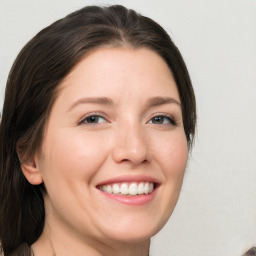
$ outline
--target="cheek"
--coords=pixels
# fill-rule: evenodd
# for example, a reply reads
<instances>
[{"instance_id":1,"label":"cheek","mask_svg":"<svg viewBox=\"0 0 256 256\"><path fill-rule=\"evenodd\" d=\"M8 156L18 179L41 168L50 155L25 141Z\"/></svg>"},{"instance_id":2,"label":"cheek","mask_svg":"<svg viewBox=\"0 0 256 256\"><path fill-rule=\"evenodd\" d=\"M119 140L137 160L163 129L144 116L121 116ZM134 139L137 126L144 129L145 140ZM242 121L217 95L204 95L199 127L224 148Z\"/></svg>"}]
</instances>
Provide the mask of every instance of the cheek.
<instances>
[{"instance_id":1,"label":"cheek","mask_svg":"<svg viewBox=\"0 0 256 256\"><path fill-rule=\"evenodd\" d=\"M185 135L183 132L178 132L174 134L171 134L162 139L162 143L157 142L158 146L156 148L156 154L158 157L158 161L162 167L166 176L171 176L175 177L175 176L179 177L179 176L183 177L187 162L188 154L188 147Z\"/></svg>"},{"instance_id":2,"label":"cheek","mask_svg":"<svg viewBox=\"0 0 256 256\"><path fill-rule=\"evenodd\" d=\"M187 162L188 152L187 142L184 134L181 130L180 132L171 132L163 137L155 141L158 145L155 149L156 149L155 154L157 156L156 160L159 167L160 165L162 176L162 183L159 189L159 199L160 205L157 210L157 214L162 217L159 222L159 227L163 227L171 215L174 209L179 197L184 175L185 170Z\"/></svg>"},{"instance_id":3,"label":"cheek","mask_svg":"<svg viewBox=\"0 0 256 256\"><path fill-rule=\"evenodd\" d=\"M164 179L163 178L164 183L163 185L164 197L162 198L163 202L163 212L168 218L173 210L175 206L179 196L187 163L188 151L187 143L186 139L185 134L181 132L177 132L171 136L167 136L164 143L158 149L158 160L157 158L158 163L161 168Z\"/></svg>"},{"instance_id":4,"label":"cheek","mask_svg":"<svg viewBox=\"0 0 256 256\"><path fill-rule=\"evenodd\" d=\"M79 211L83 205L91 205L91 209L94 203L90 201L90 189L91 181L102 165L106 156L106 151L101 146L103 141L94 136L86 136L84 132L74 133L68 133L60 130L56 136L52 137L48 137L43 146L44 155L40 162L40 167L47 193L48 207L53 208L61 215L60 210L68 213L70 208Z\"/></svg>"},{"instance_id":5,"label":"cheek","mask_svg":"<svg viewBox=\"0 0 256 256\"><path fill-rule=\"evenodd\" d=\"M93 134L87 134L82 131L70 133L70 132L60 130L56 136L47 138L44 145L43 150L45 152L43 161L42 162L42 170L44 171L43 175L49 179L53 177L58 178L58 181L63 180L67 180L71 182L77 178L84 182L89 181L90 177L99 169L102 163L107 156L107 153L102 146L102 140L101 136L93 136Z\"/></svg>"}]
</instances>

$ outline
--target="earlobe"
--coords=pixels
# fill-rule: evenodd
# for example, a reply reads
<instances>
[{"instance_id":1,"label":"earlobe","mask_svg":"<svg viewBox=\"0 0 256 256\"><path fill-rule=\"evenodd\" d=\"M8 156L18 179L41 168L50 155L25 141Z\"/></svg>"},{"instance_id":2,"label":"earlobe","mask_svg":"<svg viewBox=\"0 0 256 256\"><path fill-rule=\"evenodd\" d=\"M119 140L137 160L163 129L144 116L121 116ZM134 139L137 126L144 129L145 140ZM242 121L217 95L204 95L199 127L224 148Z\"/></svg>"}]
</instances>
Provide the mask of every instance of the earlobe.
<instances>
[{"instance_id":1,"label":"earlobe","mask_svg":"<svg viewBox=\"0 0 256 256\"><path fill-rule=\"evenodd\" d=\"M24 175L28 181L30 183L33 185L38 185L42 183L43 183L43 181L41 173L39 169L39 167L37 161L33 158L35 157L31 157L31 158L26 160L21 163L21 168Z\"/></svg>"}]
</instances>

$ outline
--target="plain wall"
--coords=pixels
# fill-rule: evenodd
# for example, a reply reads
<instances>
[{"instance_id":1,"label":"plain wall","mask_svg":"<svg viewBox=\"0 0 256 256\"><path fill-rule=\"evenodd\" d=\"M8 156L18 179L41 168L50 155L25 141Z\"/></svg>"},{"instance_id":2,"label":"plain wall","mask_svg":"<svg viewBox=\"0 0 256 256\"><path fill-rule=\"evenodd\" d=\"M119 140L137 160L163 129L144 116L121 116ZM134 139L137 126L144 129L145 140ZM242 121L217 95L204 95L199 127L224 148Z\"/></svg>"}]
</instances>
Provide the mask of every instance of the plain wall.
<instances>
[{"instance_id":1,"label":"plain wall","mask_svg":"<svg viewBox=\"0 0 256 256\"><path fill-rule=\"evenodd\" d=\"M0 108L2 104L5 84L9 70L17 54L27 41L40 30L54 21L79 8L89 4L106 4L119 3L135 9L159 22L169 33L181 51L189 69L197 98L198 114L198 131L195 146L191 155L179 201L174 213L166 226L152 241L151 256L170 256L239 256L251 246L256 244L256 92L256 0L250 0L148 0L110 1L62 0L0 0Z\"/></svg>"}]
</instances>

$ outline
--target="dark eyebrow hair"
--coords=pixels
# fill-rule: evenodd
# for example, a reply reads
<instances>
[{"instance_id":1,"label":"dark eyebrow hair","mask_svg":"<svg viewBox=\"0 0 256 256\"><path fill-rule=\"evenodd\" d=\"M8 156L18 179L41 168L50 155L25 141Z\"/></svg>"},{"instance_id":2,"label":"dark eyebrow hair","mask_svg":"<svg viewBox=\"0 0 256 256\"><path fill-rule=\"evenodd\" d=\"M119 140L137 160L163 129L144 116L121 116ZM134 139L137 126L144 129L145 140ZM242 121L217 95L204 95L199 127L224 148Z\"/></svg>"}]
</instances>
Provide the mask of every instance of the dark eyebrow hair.
<instances>
[{"instance_id":1,"label":"dark eyebrow hair","mask_svg":"<svg viewBox=\"0 0 256 256\"><path fill-rule=\"evenodd\" d=\"M82 98L74 102L68 110L69 111L70 111L75 107L78 105L82 104L93 103L103 105L113 105L113 101L109 98L105 97L93 97L91 98Z\"/></svg>"},{"instance_id":2,"label":"dark eyebrow hair","mask_svg":"<svg viewBox=\"0 0 256 256\"><path fill-rule=\"evenodd\" d=\"M93 97L91 98L82 98L74 102L68 110L69 111L70 111L78 105L83 104L93 103L103 105L107 105L111 106L114 105L112 99L105 97ZM170 97L162 97L158 96L156 97L150 98L147 103L148 106L150 107L167 104L175 104L179 106L181 105L181 103L175 99Z\"/></svg>"},{"instance_id":3,"label":"dark eyebrow hair","mask_svg":"<svg viewBox=\"0 0 256 256\"><path fill-rule=\"evenodd\" d=\"M152 107L155 106L161 105L168 104L170 103L175 104L179 106L181 106L181 103L177 100L173 98L169 97L162 97L158 96L156 97L150 98L148 102L148 106Z\"/></svg>"}]
</instances>

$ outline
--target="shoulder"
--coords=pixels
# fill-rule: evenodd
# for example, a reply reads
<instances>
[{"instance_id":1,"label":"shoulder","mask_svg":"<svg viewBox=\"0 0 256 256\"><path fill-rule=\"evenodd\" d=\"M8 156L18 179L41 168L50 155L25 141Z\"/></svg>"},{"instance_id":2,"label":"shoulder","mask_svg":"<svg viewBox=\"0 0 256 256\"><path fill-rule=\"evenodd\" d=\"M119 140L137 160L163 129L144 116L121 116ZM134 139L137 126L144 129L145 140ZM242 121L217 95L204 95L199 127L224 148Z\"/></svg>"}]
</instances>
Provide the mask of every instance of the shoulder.
<instances>
[{"instance_id":1,"label":"shoulder","mask_svg":"<svg viewBox=\"0 0 256 256\"><path fill-rule=\"evenodd\" d=\"M256 254L256 247L252 247L251 249L241 256L255 256Z\"/></svg>"},{"instance_id":2,"label":"shoulder","mask_svg":"<svg viewBox=\"0 0 256 256\"><path fill-rule=\"evenodd\" d=\"M25 243L23 244L22 244L9 255L10 256L33 256L33 253L30 247Z\"/></svg>"}]
</instances>

